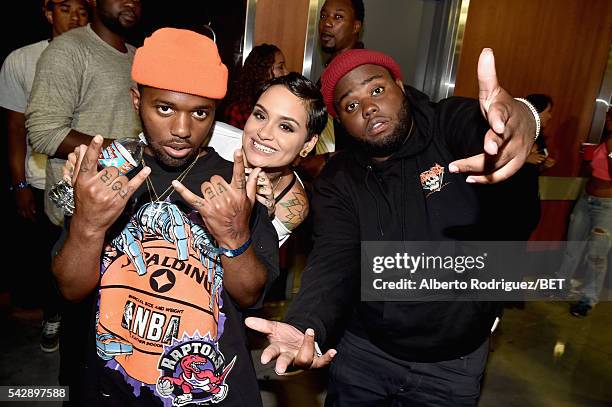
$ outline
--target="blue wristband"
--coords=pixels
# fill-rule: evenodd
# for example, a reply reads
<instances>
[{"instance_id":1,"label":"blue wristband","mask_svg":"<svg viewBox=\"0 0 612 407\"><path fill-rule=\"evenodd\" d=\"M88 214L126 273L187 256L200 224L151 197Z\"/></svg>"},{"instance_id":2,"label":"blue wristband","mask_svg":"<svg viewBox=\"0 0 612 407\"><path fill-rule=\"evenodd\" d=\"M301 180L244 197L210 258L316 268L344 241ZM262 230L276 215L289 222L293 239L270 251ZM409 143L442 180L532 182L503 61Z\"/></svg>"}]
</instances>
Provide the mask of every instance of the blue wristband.
<instances>
[{"instance_id":1,"label":"blue wristband","mask_svg":"<svg viewBox=\"0 0 612 407\"><path fill-rule=\"evenodd\" d=\"M28 182L24 181L20 182L20 183L12 185L9 187L9 191L16 191L22 189L31 187L30 186L30 184Z\"/></svg>"},{"instance_id":2,"label":"blue wristband","mask_svg":"<svg viewBox=\"0 0 612 407\"><path fill-rule=\"evenodd\" d=\"M225 255L225 256L230 258L235 257L243 253L248 249L252 242L252 238L250 236L249 239L242 245L238 248L234 249L228 249L220 247L219 248L220 254Z\"/></svg>"}]
</instances>

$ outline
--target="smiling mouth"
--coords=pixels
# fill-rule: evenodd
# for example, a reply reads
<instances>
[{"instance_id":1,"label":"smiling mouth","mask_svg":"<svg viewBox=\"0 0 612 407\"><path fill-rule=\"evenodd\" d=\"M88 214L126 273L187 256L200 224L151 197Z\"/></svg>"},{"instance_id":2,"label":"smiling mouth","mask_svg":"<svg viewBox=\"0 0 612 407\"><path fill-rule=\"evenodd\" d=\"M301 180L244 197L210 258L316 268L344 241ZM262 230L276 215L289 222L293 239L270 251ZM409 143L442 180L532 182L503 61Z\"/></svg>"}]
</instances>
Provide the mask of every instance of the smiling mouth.
<instances>
[{"instance_id":1,"label":"smiling mouth","mask_svg":"<svg viewBox=\"0 0 612 407\"><path fill-rule=\"evenodd\" d=\"M274 149L261 144L256 142L255 140L252 140L252 144L255 149L264 153L269 154L275 153L277 150Z\"/></svg>"}]
</instances>

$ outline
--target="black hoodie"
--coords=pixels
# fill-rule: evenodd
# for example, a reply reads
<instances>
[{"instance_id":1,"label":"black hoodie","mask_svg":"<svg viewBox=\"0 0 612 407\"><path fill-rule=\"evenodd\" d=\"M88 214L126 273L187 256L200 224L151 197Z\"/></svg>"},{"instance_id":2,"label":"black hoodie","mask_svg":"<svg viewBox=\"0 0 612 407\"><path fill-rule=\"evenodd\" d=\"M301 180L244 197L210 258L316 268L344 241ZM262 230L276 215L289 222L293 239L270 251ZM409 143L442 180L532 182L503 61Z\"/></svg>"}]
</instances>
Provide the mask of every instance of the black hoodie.
<instances>
[{"instance_id":1,"label":"black hoodie","mask_svg":"<svg viewBox=\"0 0 612 407\"><path fill-rule=\"evenodd\" d=\"M359 298L361 241L402 241L487 240L479 231L482 223L478 188L465 182L465 175L448 173L448 164L456 159L482 152L483 138L488 128L475 99L450 98L435 104L430 102L426 95L407 87L407 96L415 126L411 135L403 146L386 161L378 164L357 151L345 151L333 157L315 183L312 210L314 218L314 246L303 274L301 290L288 311L286 321L301 329L314 328L318 343L326 347L333 347L345 329L369 340L385 352L407 361L431 362L453 359L471 352L478 348L488 336L499 307L495 304L482 302L361 302ZM443 188L436 192L425 190L420 176L437 165L444 168Z\"/></svg>"}]
</instances>

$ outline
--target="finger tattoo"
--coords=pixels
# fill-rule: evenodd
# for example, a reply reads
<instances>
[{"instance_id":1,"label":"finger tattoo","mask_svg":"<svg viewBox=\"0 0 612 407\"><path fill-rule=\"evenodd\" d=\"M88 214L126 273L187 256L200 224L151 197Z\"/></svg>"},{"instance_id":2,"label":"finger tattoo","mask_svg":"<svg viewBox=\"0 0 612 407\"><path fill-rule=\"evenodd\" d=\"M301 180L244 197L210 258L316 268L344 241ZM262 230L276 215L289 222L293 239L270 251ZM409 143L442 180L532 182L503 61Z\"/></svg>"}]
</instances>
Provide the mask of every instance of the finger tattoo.
<instances>
[{"instance_id":1,"label":"finger tattoo","mask_svg":"<svg viewBox=\"0 0 612 407\"><path fill-rule=\"evenodd\" d=\"M91 167L91 163L88 157L84 156L82 161L81 163L80 172L87 172L89 171Z\"/></svg>"},{"instance_id":2,"label":"finger tattoo","mask_svg":"<svg viewBox=\"0 0 612 407\"><path fill-rule=\"evenodd\" d=\"M224 187L222 183L219 182L217 185L217 191L218 189L219 193L223 193L226 192L226 188Z\"/></svg>"},{"instance_id":3,"label":"finger tattoo","mask_svg":"<svg viewBox=\"0 0 612 407\"><path fill-rule=\"evenodd\" d=\"M131 187L127 187L126 189L123 189L118 192L118 194L121 198L125 199L131 191Z\"/></svg>"},{"instance_id":4,"label":"finger tattoo","mask_svg":"<svg viewBox=\"0 0 612 407\"><path fill-rule=\"evenodd\" d=\"M116 181L111 185L111 189L114 191L118 191L121 190L123 185L122 184L120 181Z\"/></svg>"},{"instance_id":5,"label":"finger tattoo","mask_svg":"<svg viewBox=\"0 0 612 407\"><path fill-rule=\"evenodd\" d=\"M236 186L237 184L237 189L245 189L246 187L246 181L243 179L241 179L237 181Z\"/></svg>"},{"instance_id":6,"label":"finger tattoo","mask_svg":"<svg viewBox=\"0 0 612 407\"><path fill-rule=\"evenodd\" d=\"M215 197L216 195L212 187L208 187L205 189L205 193L206 193L208 198L211 199Z\"/></svg>"},{"instance_id":7,"label":"finger tattoo","mask_svg":"<svg viewBox=\"0 0 612 407\"><path fill-rule=\"evenodd\" d=\"M107 170L103 170L105 171L101 174L100 180L104 183L106 183L110 180L110 176Z\"/></svg>"}]
</instances>

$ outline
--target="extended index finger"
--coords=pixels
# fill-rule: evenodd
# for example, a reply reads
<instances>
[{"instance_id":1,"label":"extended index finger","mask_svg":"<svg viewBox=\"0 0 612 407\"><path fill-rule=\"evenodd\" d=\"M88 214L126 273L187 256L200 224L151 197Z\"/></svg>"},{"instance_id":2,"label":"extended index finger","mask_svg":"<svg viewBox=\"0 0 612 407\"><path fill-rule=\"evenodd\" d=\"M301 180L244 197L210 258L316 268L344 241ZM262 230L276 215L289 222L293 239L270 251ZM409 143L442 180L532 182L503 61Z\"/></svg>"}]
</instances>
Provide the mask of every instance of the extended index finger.
<instances>
[{"instance_id":1,"label":"extended index finger","mask_svg":"<svg viewBox=\"0 0 612 407\"><path fill-rule=\"evenodd\" d=\"M103 138L101 135L96 135L92 140L87 148L79 166L78 171L79 175L78 176L79 178L90 179L96 176L97 172L97 166L98 158L100 154Z\"/></svg>"},{"instance_id":2,"label":"extended index finger","mask_svg":"<svg viewBox=\"0 0 612 407\"><path fill-rule=\"evenodd\" d=\"M185 187L181 182L177 180L173 180L172 185L177 193L189 204L194 208L199 211L201 207L205 205L205 199L195 194Z\"/></svg>"},{"instance_id":3,"label":"extended index finger","mask_svg":"<svg viewBox=\"0 0 612 407\"><path fill-rule=\"evenodd\" d=\"M231 184L232 187L236 189L243 190L246 188L246 180L245 173L244 158L242 150L240 148L234 152L234 159L233 174Z\"/></svg>"},{"instance_id":4,"label":"extended index finger","mask_svg":"<svg viewBox=\"0 0 612 407\"><path fill-rule=\"evenodd\" d=\"M499 85L496 72L494 55L492 49L488 48L484 48L479 57L477 71L477 75L479 87L479 99L481 107L484 112L488 112L491 103L499 91Z\"/></svg>"}]
</instances>

